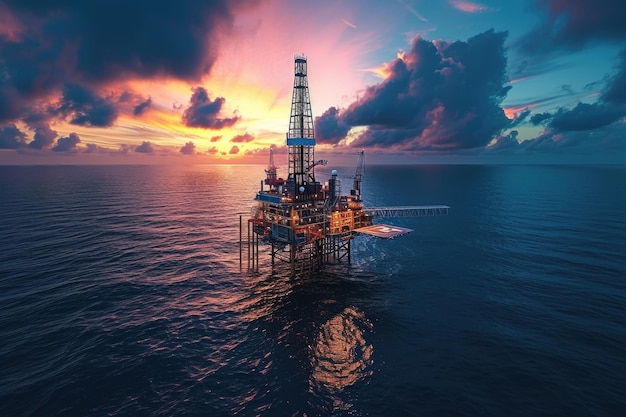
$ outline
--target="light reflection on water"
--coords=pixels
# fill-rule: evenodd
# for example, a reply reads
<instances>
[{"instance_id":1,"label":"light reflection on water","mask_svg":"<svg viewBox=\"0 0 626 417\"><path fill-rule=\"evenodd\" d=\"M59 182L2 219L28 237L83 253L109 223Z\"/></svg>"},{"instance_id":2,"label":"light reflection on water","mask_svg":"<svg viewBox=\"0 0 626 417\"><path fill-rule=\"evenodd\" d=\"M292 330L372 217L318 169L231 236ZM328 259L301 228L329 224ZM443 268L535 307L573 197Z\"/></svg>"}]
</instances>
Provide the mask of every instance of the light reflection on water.
<instances>
[{"instance_id":1,"label":"light reflection on water","mask_svg":"<svg viewBox=\"0 0 626 417\"><path fill-rule=\"evenodd\" d=\"M372 363L373 346L366 340L367 332L372 330L372 324L366 318L364 313L353 307L347 307L340 313L331 318L322 325L316 338L315 344L312 349L311 364L312 368L311 375L311 383L312 389L325 390L332 394L339 392L345 388L353 385L359 380L371 375L372 371L371 367ZM340 402L334 406L341 409L346 409L347 405Z\"/></svg>"}]
</instances>

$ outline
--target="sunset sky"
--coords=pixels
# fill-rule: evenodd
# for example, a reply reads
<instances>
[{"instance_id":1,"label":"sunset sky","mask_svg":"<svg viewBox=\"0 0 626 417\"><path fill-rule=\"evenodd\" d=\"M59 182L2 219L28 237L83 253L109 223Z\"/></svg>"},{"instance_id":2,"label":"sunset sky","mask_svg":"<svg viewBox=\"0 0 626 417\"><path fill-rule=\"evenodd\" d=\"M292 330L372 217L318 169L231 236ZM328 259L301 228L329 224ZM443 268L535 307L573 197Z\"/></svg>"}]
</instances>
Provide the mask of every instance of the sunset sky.
<instances>
[{"instance_id":1,"label":"sunset sky","mask_svg":"<svg viewBox=\"0 0 626 417\"><path fill-rule=\"evenodd\" d=\"M302 53L308 57L308 78L316 130L318 156L352 161L357 151L365 149L369 162L434 163L625 163L626 155L626 2L619 0L523 0L470 2L462 0L261 0L181 0L175 1L57 0L0 0L0 164L83 163L149 163L266 162L270 145L275 147L277 163L284 157L293 82L293 55Z\"/></svg>"}]
</instances>

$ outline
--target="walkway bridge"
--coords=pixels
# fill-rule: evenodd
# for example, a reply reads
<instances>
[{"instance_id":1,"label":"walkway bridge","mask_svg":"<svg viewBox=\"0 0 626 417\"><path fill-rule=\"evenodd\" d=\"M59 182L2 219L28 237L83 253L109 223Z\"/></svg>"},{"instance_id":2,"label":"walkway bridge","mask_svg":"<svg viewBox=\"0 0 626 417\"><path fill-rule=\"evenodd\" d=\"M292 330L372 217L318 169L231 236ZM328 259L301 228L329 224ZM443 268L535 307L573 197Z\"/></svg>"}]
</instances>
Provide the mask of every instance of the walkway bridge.
<instances>
[{"instance_id":1,"label":"walkway bridge","mask_svg":"<svg viewBox=\"0 0 626 417\"><path fill-rule=\"evenodd\" d=\"M420 206L405 206L383 207L369 207L364 209L363 211L375 218L387 218L410 217L433 216L440 216L447 215L450 207L445 205L424 205Z\"/></svg>"}]
</instances>

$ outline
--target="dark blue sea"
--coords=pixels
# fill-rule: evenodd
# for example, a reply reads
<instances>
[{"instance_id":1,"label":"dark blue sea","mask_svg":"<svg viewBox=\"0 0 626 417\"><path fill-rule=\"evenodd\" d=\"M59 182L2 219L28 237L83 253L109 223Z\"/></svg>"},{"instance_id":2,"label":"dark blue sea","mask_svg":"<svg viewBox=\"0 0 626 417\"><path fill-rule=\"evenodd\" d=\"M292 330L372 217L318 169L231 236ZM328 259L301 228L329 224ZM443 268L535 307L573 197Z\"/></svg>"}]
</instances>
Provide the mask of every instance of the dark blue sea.
<instances>
[{"instance_id":1,"label":"dark blue sea","mask_svg":"<svg viewBox=\"0 0 626 417\"><path fill-rule=\"evenodd\" d=\"M451 207L448 217L385 219L385 223L411 228L413 233L389 241L361 235L353 241L352 261L331 265L309 277L291 278L288 265L271 266L266 248L262 250L259 274L239 269L239 215L249 216L264 166L68 166L0 167L0 416L626 416L626 166L367 166L362 188L368 206L446 204ZM353 167L339 168L345 189L350 189ZM326 181L333 166L315 170L318 181Z\"/></svg>"}]
</instances>

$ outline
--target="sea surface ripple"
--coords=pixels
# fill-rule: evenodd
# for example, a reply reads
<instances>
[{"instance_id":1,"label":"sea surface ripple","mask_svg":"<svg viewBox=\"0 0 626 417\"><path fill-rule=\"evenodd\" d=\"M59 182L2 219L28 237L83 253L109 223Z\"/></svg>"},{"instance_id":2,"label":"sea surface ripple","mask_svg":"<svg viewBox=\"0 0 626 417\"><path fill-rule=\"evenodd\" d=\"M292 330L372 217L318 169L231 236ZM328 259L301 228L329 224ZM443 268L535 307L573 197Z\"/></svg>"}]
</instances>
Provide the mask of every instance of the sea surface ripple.
<instances>
[{"instance_id":1,"label":"sea surface ripple","mask_svg":"<svg viewBox=\"0 0 626 417\"><path fill-rule=\"evenodd\" d=\"M262 248L259 274L239 269L239 215L248 216L263 173L263 166L80 166L0 167L0 416L392 416L454 415L460 416L626 416L626 214L626 167L560 166L368 166L363 187L367 206L447 204L452 207L448 217L385 220L415 231L390 242L362 236L353 241L352 263L334 264L309 277L290 277L287 265L270 266L267 248ZM347 189L353 168L340 168ZM333 167L315 172L323 183Z\"/></svg>"}]
</instances>

